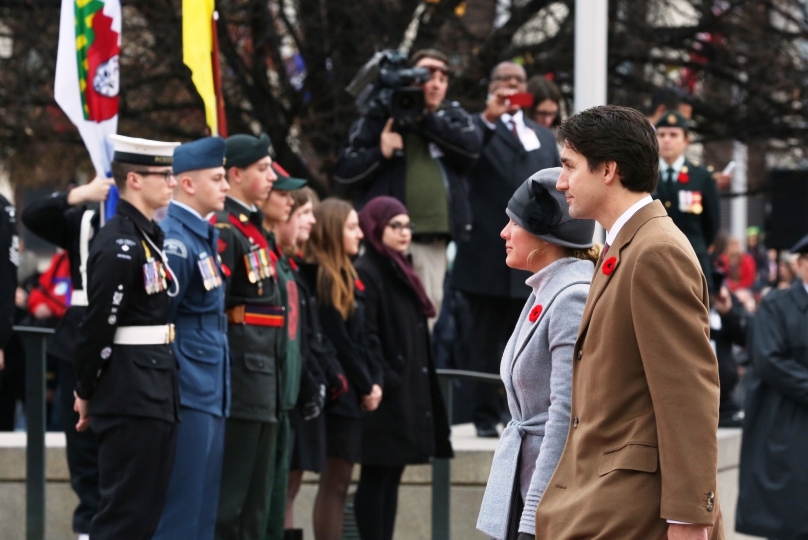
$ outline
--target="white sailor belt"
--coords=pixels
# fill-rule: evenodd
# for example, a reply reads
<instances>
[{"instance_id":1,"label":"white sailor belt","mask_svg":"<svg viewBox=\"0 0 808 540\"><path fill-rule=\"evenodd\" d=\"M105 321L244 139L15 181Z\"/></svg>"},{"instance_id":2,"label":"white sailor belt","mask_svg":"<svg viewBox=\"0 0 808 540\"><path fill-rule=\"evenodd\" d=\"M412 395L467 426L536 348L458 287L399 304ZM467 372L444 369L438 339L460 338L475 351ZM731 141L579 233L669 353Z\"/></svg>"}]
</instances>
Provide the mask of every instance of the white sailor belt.
<instances>
[{"instance_id":1,"label":"white sailor belt","mask_svg":"<svg viewBox=\"0 0 808 540\"><path fill-rule=\"evenodd\" d=\"M88 306L88 297L86 291L82 290L74 290L71 292L70 303L70 307L74 306L79 307L84 306Z\"/></svg>"},{"instance_id":2,"label":"white sailor belt","mask_svg":"<svg viewBox=\"0 0 808 540\"><path fill-rule=\"evenodd\" d=\"M114 343L118 345L148 345L169 344L174 341L174 324L169 325L151 326L132 326L118 327L114 337Z\"/></svg>"}]
</instances>

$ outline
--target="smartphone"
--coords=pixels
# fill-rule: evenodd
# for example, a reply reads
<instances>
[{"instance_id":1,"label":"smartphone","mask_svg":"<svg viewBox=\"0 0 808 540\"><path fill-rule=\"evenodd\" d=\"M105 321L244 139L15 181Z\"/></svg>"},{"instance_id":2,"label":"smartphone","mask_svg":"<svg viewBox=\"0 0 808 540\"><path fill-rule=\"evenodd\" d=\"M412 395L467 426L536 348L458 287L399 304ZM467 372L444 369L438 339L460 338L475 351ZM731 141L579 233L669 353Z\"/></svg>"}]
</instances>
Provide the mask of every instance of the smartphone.
<instances>
[{"instance_id":1,"label":"smartphone","mask_svg":"<svg viewBox=\"0 0 808 540\"><path fill-rule=\"evenodd\" d=\"M736 163L734 160L729 162L723 171L722 171L724 175L732 174L734 170L736 167Z\"/></svg>"},{"instance_id":2,"label":"smartphone","mask_svg":"<svg viewBox=\"0 0 808 540\"><path fill-rule=\"evenodd\" d=\"M508 99L510 105L516 106L524 108L528 108L533 106L534 99L532 94L526 92L524 93L518 93L511 95Z\"/></svg>"}]
</instances>

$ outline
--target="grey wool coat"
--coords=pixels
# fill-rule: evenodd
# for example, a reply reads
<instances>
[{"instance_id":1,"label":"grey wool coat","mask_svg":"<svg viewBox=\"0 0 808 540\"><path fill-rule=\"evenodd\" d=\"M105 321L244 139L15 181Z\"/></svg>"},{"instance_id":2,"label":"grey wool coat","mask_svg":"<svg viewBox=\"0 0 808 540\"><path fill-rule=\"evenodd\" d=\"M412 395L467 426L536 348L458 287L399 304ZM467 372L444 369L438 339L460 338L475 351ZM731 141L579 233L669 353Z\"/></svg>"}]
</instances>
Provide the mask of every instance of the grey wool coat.
<instances>
[{"instance_id":1,"label":"grey wool coat","mask_svg":"<svg viewBox=\"0 0 808 540\"><path fill-rule=\"evenodd\" d=\"M476 528L498 540L506 540L511 505L517 476L524 507L519 526L519 532L534 534L536 509L564 448L570 423L573 350L594 271L594 263L573 258L564 258L552 263L529 278L526 283L533 289L503 354L500 373L506 389L510 412L513 418L504 431L495 453ZM537 320L531 321L531 314L538 312L541 305Z\"/></svg>"}]
</instances>

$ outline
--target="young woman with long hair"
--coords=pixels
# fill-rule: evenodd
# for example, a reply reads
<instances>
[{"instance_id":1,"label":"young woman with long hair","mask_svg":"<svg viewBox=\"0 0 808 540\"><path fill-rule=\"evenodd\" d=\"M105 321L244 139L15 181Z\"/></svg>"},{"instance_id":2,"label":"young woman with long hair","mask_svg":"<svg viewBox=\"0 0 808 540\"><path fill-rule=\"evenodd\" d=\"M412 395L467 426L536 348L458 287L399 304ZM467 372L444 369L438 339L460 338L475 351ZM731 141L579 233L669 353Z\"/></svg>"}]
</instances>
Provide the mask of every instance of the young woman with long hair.
<instances>
[{"instance_id":1,"label":"young woman with long hair","mask_svg":"<svg viewBox=\"0 0 808 540\"><path fill-rule=\"evenodd\" d=\"M348 391L326 413L326 457L315 502L313 523L316 540L338 540L342 537L343 511L354 464L361 461L362 418L365 411L374 411L382 399L382 374L380 368L368 353L364 336L364 288L351 261L359 253L359 243L363 236L357 214L347 202L336 199L326 199L314 209L315 222L307 245L306 262L300 268L307 282L314 282L317 299L319 320L325 336L335 348L338 360L347 377Z\"/></svg>"},{"instance_id":2,"label":"young woman with long hair","mask_svg":"<svg viewBox=\"0 0 808 540\"><path fill-rule=\"evenodd\" d=\"M593 245L594 221L571 219L565 195L555 188L561 168L552 168L539 171L518 188L509 202L506 212L510 220L500 235L505 241L506 264L510 267L532 272L526 283L534 291L527 301L502 357L500 372L505 388L512 419L503 432L493 461L476 528L497 540L533 540L535 532L534 520L537 506L555 469L566 442L570 421L573 352L589 289L600 250Z\"/></svg>"}]
</instances>

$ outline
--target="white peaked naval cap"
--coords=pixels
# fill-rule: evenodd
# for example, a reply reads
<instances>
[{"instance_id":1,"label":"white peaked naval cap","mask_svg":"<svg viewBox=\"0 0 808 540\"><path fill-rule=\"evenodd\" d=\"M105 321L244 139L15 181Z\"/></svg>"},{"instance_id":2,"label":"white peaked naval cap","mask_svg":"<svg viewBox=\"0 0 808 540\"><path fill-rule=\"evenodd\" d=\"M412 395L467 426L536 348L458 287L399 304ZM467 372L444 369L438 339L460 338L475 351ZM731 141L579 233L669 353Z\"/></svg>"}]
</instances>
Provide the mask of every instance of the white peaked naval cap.
<instances>
[{"instance_id":1,"label":"white peaked naval cap","mask_svg":"<svg viewBox=\"0 0 808 540\"><path fill-rule=\"evenodd\" d=\"M181 144L178 142L164 142L124 136L116 134L107 135L113 146L114 150L113 161L125 163L139 164L157 166L170 166L173 162L173 149Z\"/></svg>"}]
</instances>

